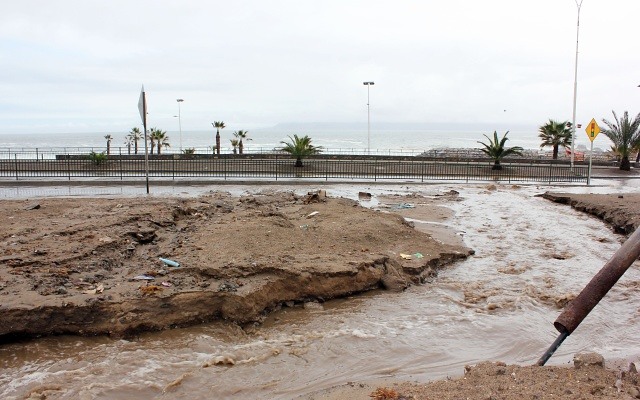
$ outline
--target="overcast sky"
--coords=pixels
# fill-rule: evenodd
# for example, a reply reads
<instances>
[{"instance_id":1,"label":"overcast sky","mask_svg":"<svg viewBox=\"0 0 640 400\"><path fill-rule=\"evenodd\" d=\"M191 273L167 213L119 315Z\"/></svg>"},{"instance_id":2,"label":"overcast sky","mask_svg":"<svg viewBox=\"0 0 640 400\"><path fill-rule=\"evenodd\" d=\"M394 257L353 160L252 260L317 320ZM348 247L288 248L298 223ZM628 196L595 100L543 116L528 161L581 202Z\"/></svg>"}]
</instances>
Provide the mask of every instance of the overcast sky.
<instances>
[{"instance_id":1,"label":"overcast sky","mask_svg":"<svg viewBox=\"0 0 640 400\"><path fill-rule=\"evenodd\" d=\"M247 129L289 122L366 122L367 88L362 81L374 81L370 94L372 124L378 123L504 123L540 125L548 119L571 120L572 112L577 12L575 0L365 0L230 0L174 1L23 0L3 2L0 18L0 133L93 132L127 131L141 122L136 105L142 83L147 93L150 126L177 131L178 97L185 100L181 104L182 130L209 130L214 119ZM577 122L585 124L593 117L612 119L611 111L640 113L639 0L583 0L580 16Z\"/></svg>"}]
</instances>

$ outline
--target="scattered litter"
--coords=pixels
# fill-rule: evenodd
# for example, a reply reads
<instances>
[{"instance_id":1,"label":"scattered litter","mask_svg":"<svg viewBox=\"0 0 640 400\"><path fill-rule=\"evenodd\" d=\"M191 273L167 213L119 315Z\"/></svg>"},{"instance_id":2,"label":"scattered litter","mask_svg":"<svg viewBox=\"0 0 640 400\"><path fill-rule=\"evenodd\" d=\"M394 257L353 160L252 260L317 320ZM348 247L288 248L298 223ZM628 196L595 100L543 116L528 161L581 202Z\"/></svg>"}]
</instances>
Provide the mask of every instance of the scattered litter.
<instances>
[{"instance_id":1,"label":"scattered litter","mask_svg":"<svg viewBox=\"0 0 640 400\"><path fill-rule=\"evenodd\" d=\"M161 283L162 286L167 287L172 287L173 285L172 283L165 281Z\"/></svg>"},{"instance_id":2,"label":"scattered litter","mask_svg":"<svg viewBox=\"0 0 640 400\"><path fill-rule=\"evenodd\" d=\"M83 294L98 294L103 293L104 289L104 286L101 284L99 284L96 288L83 291Z\"/></svg>"},{"instance_id":3,"label":"scattered litter","mask_svg":"<svg viewBox=\"0 0 640 400\"><path fill-rule=\"evenodd\" d=\"M142 286L138 289L144 294L153 294L162 291L162 288L158 286L153 285L149 285L147 286Z\"/></svg>"},{"instance_id":4,"label":"scattered litter","mask_svg":"<svg viewBox=\"0 0 640 400\"><path fill-rule=\"evenodd\" d=\"M305 224L306 225L301 225L300 228L306 230L309 228L309 225Z\"/></svg>"},{"instance_id":5,"label":"scattered litter","mask_svg":"<svg viewBox=\"0 0 640 400\"><path fill-rule=\"evenodd\" d=\"M307 218L311 218L319 214L319 211L315 211L307 215Z\"/></svg>"},{"instance_id":6,"label":"scattered litter","mask_svg":"<svg viewBox=\"0 0 640 400\"><path fill-rule=\"evenodd\" d=\"M391 208L396 209L410 209L415 208L415 205L410 203L401 203L393 205L392 204Z\"/></svg>"},{"instance_id":7,"label":"scattered litter","mask_svg":"<svg viewBox=\"0 0 640 400\"><path fill-rule=\"evenodd\" d=\"M412 256L408 254L406 254L400 253L400 257L406 260L408 260L412 259Z\"/></svg>"},{"instance_id":8,"label":"scattered litter","mask_svg":"<svg viewBox=\"0 0 640 400\"><path fill-rule=\"evenodd\" d=\"M418 252L414 253L416 254L413 254L414 257L418 259L424 258L423 254L422 254Z\"/></svg>"},{"instance_id":9,"label":"scattered litter","mask_svg":"<svg viewBox=\"0 0 640 400\"><path fill-rule=\"evenodd\" d=\"M154 280L155 278L153 276L145 275L139 275L132 278L134 280Z\"/></svg>"},{"instance_id":10,"label":"scattered litter","mask_svg":"<svg viewBox=\"0 0 640 400\"><path fill-rule=\"evenodd\" d=\"M167 265L173 267L180 267L180 263L177 262L172 260L163 258L160 258L158 259Z\"/></svg>"}]
</instances>

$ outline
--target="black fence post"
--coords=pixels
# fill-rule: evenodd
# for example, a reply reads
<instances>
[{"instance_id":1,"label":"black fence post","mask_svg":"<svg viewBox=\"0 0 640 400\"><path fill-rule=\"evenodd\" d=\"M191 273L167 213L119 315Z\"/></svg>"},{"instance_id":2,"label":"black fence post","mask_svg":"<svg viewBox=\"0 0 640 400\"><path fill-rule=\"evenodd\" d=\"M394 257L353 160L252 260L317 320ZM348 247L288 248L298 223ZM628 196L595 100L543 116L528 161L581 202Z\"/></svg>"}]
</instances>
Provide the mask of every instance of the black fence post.
<instances>
[{"instance_id":1,"label":"black fence post","mask_svg":"<svg viewBox=\"0 0 640 400\"><path fill-rule=\"evenodd\" d=\"M68 178L69 182L71 179L70 162L70 155L68 154L66 154L67 166Z\"/></svg>"},{"instance_id":2,"label":"black fence post","mask_svg":"<svg viewBox=\"0 0 640 400\"><path fill-rule=\"evenodd\" d=\"M15 168L16 180L19 180L18 175L18 166L17 157L17 153L14 154L15 162Z\"/></svg>"},{"instance_id":3,"label":"black fence post","mask_svg":"<svg viewBox=\"0 0 640 400\"><path fill-rule=\"evenodd\" d=\"M325 159L325 181L328 181L329 173L329 158Z\"/></svg>"},{"instance_id":4,"label":"black fence post","mask_svg":"<svg viewBox=\"0 0 640 400\"><path fill-rule=\"evenodd\" d=\"M119 156L120 154L119 161L120 174L121 182L123 179L123 167L122 152L120 146L119 148Z\"/></svg>"},{"instance_id":5,"label":"black fence post","mask_svg":"<svg viewBox=\"0 0 640 400\"><path fill-rule=\"evenodd\" d=\"M377 181L377 160L378 162L377 158L375 159L374 160L374 165L373 163L374 173L374 181Z\"/></svg>"},{"instance_id":6,"label":"black fence post","mask_svg":"<svg viewBox=\"0 0 640 400\"><path fill-rule=\"evenodd\" d=\"M471 161L467 160L466 173L466 183L469 183L470 176L471 174L470 162Z\"/></svg>"}]
</instances>

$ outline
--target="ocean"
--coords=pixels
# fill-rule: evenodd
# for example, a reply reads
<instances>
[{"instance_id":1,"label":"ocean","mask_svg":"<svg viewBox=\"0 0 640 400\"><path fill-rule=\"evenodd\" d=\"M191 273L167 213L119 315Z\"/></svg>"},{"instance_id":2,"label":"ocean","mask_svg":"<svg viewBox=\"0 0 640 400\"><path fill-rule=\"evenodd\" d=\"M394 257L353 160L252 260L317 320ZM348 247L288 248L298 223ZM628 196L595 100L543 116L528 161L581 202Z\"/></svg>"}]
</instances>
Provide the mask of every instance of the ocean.
<instances>
[{"instance_id":1,"label":"ocean","mask_svg":"<svg viewBox=\"0 0 640 400\"><path fill-rule=\"evenodd\" d=\"M287 141L289 136L296 134L300 136L308 135L315 146L322 146L325 153L346 153L361 154L366 153L369 144L372 153L383 154L388 151L395 153L401 152L414 153L436 149L467 148L481 148L479 141L488 142L484 135L493 136L493 129L473 128L469 126L433 129L425 128L416 128L404 125L394 129L390 123L381 128L372 128L369 136L366 126L362 129L351 126L339 127L317 124L283 124L272 127L249 130L248 139L244 141L244 153L268 151L281 146L281 141ZM67 149L71 151L86 150L104 151L106 147L105 135L112 135L111 149L112 153L127 153L125 138L128 132L86 133L34 133L0 134L0 152L20 151L24 149ZM215 142L215 129L205 131L199 130L168 131L170 147L162 150L163 153L179 153L180 149L195 148L197 153L210 152L210 148ZM519 146L525 149L539 149L540 143L536 126L509 129L507 147ZM221 145L223 154L231 152L230 140L233 136L233 129L221 129ZM577 132L576 147L586 149L590 145L587 136ZM598 137L594 145L608 150L607 138ZM497 129L500 138L508 129ZM138 145L143 148L143 142Z\"/></svg>"}]
</instances>

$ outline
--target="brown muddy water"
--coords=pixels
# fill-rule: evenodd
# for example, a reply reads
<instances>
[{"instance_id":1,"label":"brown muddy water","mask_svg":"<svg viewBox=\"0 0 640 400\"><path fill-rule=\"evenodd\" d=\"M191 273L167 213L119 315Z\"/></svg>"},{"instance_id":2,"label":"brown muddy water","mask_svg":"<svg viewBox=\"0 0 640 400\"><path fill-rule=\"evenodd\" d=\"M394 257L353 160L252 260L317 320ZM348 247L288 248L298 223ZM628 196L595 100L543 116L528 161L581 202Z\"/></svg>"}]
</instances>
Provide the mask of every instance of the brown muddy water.
<instances>
[{"instance_id":1,"label":"brown muddy water","mask_svg":"<svg viewBox=\"0 0 640 400\"><path fill-rule=\"evenodd\" d=\"M21 399L33 392L45 392L48 399L282 399L303 398L316 391L347 382L387 378L422 381L462 374L463 366L483 360L500 360L510 363L533 364L557 336L552 324L568 294L576 294L618 249L622 240L599 220L533 196L553 188L498 186L498 190L487 190L485 185L380 186L364 185L360 188L336 185L328 189L329 194L357 198L357 190L365 190L376 195L417 192L429 195L454 189L459 191L463 201L447 203L456 213L447 225L477 253L465 261L445 269L430 283L399 293L375 292L313 306L284 308L270 315L264 324L247 330L219 323L144 335L131 340L114 340L107 338L56 337L0 346L0 399ZM640 266L636 262L611 292L554 355L549 364L565 364L580 350L597 351L608 359L629 358L637 360L640 355ZM576 188L561 191L600 192L625 191L625 187ZM417 224L427 230L430 224Z\"/></svg>"}]
</instances>

